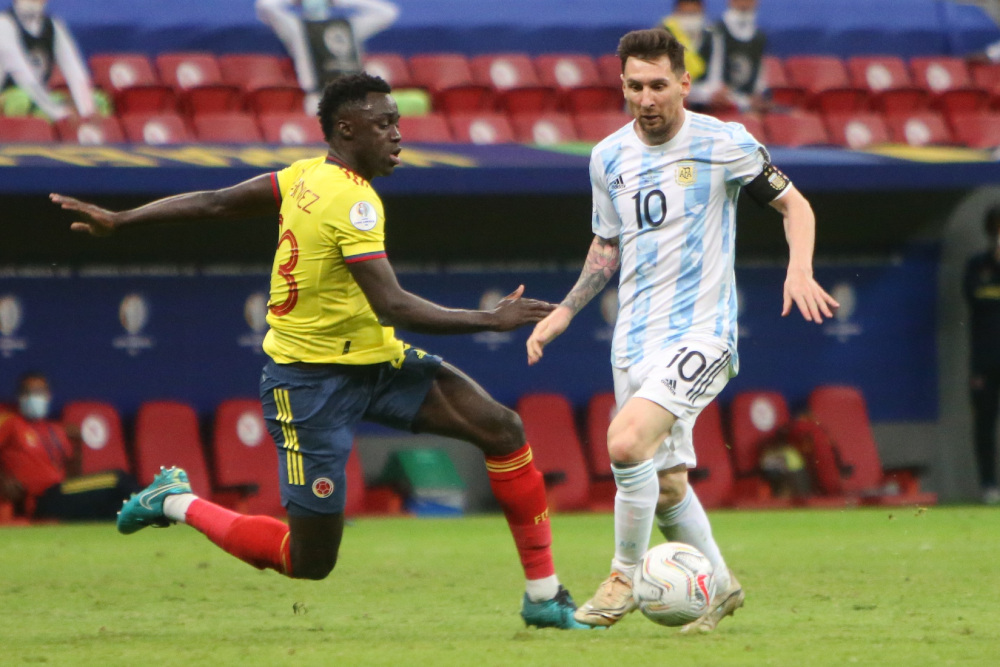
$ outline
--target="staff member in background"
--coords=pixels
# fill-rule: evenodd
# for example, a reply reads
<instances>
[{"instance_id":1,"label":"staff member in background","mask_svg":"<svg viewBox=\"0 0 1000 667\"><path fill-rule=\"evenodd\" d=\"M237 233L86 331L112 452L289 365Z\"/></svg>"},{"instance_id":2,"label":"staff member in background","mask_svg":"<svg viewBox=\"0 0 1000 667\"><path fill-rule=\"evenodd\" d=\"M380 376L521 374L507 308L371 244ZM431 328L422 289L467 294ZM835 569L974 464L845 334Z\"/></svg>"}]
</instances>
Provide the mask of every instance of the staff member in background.
<instances>
[{"instance_id":1,"label":"staff member in background","mask_svg":"<svg viewBox=\"0 0 1000 667\"><path fill-rule=\"evenodd\" d=\"M989 211L985 218L985 230L991 244L986 251L973 256L967 261L962 290L970 308L970 378L971 400L974 418L974 443L983 503L991 505L1000 504L1000 489L997 484L996 462L998 413L1000 413L1000 206Z\"/></svg>"},{"instance_id":2,"label":"staff member in background","mask_svg":"<svg viewBox=\"0 0 1000 667\"><path fill-rule=\"evenodd\" d=\"M766 111L769 104L766 97L766 81L764 75L763 59L767 45L766 35L758 28L756 20L758 0L729 0L727 9L720 20L712 28L714 39L711 47L707 73L698 90L699 101L705 103L710 113L735 108L742 112L752 111L759 112Z\"/></svg>"},{"instance_id":3,"label":"staff member in background","mask_svg":"<svg viewBox=\"0 0 1000 667\"><path fill-rule=\"evenodd\" d=\"M46 13L47 0L13 0L11 7L0 13L0 113L10 116L27 115L38 110L53 121L61 120L75 113L62 94L49 91L48 86L54 68L57 64L68 84L77 116L89 117L99 112L105 115L110 112L110 104L102 94L95 95L87 68L73 37L63 21Z\"/></svg>"},{"instance_id":4,"label":"staff member in background","mask_svg":"<svg viewBox=\"0 0 1000 667\"><path fill-rule=\"evenodd\" d=\"M134 479L120 470L80 476L80 442L69 439L61 423L48 419L51 400L51 391L46 377L42 373L30 372L21 377L18 384L18 413L0 412L0 499L12 502L30 517L70 520L114 519L123 500L139 488Z\"/></svg>"},{"instance_id":5,"label":"staff member in background","mask_svg":"<svg viewBox=\"0 0 1000 667\"><path fill-rule=\"evenodd\" d=\"M273 29L284 45L293 61L299 85L306 92L305 111L311 114L317 111L321 91L326 83L338 76L362 72L363 44L369 38L391 26L398 17L399 8L386 0L256 0L255 5L258 17ZM301 11L296 11L296 6L301 6Z\"/></svg>"}]
</instances>

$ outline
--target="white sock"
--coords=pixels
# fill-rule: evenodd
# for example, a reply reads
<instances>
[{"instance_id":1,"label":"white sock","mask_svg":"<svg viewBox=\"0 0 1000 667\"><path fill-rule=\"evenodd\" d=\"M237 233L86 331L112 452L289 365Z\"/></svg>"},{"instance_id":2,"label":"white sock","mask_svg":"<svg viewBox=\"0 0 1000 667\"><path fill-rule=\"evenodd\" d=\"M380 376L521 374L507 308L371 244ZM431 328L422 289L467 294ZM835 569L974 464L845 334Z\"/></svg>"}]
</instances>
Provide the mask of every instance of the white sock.
<instances>
[{"instance_id":1,"label":"white sock","mask_svg":"<svg viewBox=\"0 0 1000 667\"><path fill-rule=\"evenodd\" d=\"M613 463L611 467L617 487L614 515L615 519L615 554L612 564L612 569L630 577L638 561L648 548L655 510L659 494L659 483L653 460L649 459L632 465L619 465Z\"/></svg>"},{"instance_id":2,"label":"white sock","mask_svg":"<svg viewBox=\"0 0 1000 667\"><path fill-rule=\"evenodd\" d=\"M677 505L657 514L658 527L667 540L685 543L693 546L700 550L712 562L717 591L726 591L730 584L730 576L728 568L714 539L710 523L706 513L692 487L688 486L688 491L684 499Z\"/></svg>"},{"instance_id":3,"label":"white sock","mask_svg":"<svg viewBox=\"0 0 1000 667\"><path fill-rule=\"evenodd\" d=\"M526 580L526 593L532 602L537 602L549 600L555 597L558 592L560 584L556 574L540 579Z\"/></svg>"},{"instance_id":4,"label":"white sock","mask_svg":"<svg viewBox=\"0 0 1000 667\"><path fill-rule=\"evenodd\" d=\"M163 504L164 515L170 520L178 522L185 522L186 513L190 505L198 497L191 493L183 493L171 495L164 499Z\"/></svg>"}]
</instances>

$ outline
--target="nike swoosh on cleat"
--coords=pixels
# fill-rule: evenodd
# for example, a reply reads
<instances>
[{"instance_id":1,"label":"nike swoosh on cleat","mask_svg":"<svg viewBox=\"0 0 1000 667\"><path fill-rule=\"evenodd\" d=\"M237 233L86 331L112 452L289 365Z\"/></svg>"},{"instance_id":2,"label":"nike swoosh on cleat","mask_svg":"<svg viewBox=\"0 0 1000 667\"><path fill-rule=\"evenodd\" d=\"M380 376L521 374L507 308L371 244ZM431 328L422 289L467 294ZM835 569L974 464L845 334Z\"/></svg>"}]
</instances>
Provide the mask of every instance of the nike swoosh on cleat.
<instances>
[{"instance_id":1,"label":"nike swoosh on cleat","mask_svg":"<svg viewBox=\"0 0 1000 667\"><path fill-rule=\"evenodd\" d=\"M153 510L151 506L147 504L147 500L154 499L163 494L165 494L177 488L183 488L187 486L187 484L180 482L161 487L149 493L144 493L139 496L139 503L144 509Z\"/></svg>"}]
</instances>

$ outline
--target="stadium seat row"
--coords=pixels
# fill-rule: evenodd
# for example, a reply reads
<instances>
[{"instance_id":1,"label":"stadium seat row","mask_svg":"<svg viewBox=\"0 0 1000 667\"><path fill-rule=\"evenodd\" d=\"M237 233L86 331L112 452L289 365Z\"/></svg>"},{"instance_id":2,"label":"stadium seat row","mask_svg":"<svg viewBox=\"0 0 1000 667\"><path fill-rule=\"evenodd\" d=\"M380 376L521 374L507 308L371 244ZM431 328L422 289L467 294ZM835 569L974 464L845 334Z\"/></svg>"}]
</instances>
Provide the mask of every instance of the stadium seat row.
<instances>
[{"instance_id":1,"label":"stadium seat row","mask_svg":"<svg viewBox=\"0 0 1000 667\"><path fill-rule=\"evenodd\" d=\"M82 442L81 473L86 474L115 468L132 473L141 485L149 484L161 466L179 466L186 470L195 493L245 513L284 516L277 480L278 457L274 443L266 428L259 401L255 399L232 399L223 402L217 407L212 425L210 447L204 448L198 416L191 406L179 401L153 401L142 404L136 416L132 446L127 448L121 419L116 407L104 402L76 401L64 406L63 421L80 429ZM348 461L347 514L395 514L401 511L402 499L389 489L366 487L359 458L355 450Z\"/></svg>"},{"instance_id":2,"label":"stadium seat row","mask_svg":"<svg viewBox=\"0 0 1000 667\"><path fill-rule=\"evenodd\" d=\"M842 386L817 387L808 398L810 418L793 419L782 394L770 391L746 391L735 394L728 408L726 425L718 402L711 403L699 416L693 432L698 465L691 473L692 483L705 507L774 508L794 506L844 506L862 504L935 504L937 495L920 491L916 468L884 470L872 435L864 398L856 388ZM593 396L587 407L581 440L570 402L560 394L542 393L523 396L517 406L537 464L548 484L550 505L561 510L612 509L616 491L607 450L607 430L615 410L614 396L608 392ZM780 436L789 437L793 428L801 431L810 451L805 454L816 492L804 497L776 497L761 473L761 450Z\"/></svg>"},{"instance_id":3,"label":"stadium seat row","mask_svg":"<svg viewBox=\"0 0 1000 667\"><path fill-rule=\"evenodd\" d=\"M428 53L406 57L392 53L374 53L366 57L365 69L386 79L396 88L424 88L432 97L435 111L447 113L493 110L511 113L562 111L571 113L621 110L620 62L614 54L594 58L586 54L557 53L532 56L522 53L487 54L471 57L458 53ZM765 75L777 106L827 112L872 110L888 113L926 109L950 112L1000 108L1000 64L969 63L960 57L926 56L907 59L887 55L857 56L846 59L825 55L799 55L782 59L772 55L765 58ZM261 113L300 111L304 100L288 58L256 53L217 55L207 52L164 53L152 59L140 53L98 54L89 58L95 84L112 95L119 114L173 112L185 114L245 110ZM65 85L57 71L51 84L56 88Z\"/></svg>"},{"instance_id":4,"label":"stadium seat row","mask_svg":"<svg viewBox=\"0 0 1000 667\"><path fill-rule=\"evenodd\" d=\"M920 109L885 114L871 111L834 111L822 113L801 110L763 115L719 114L723 120L741 122L757 139L771 146L838 146L858 150L889 144L920 146L963 146L985 150L1000 146L1000 111L953 111L945 113ZM173 113L127 114L122 117L81 121L69 120L53 124L38 118L0 118L0 142L46 143L56 141L88 145L130 143L159 145L195 142L220 143L323 144L322 132L316 119L301 112L268 113L257 116L245 112L201 113L188 118ZM557 112L524 113L512 115L487 111L446 115L438 113L401 118L400 125L404 142L493 144L515 142L546 145L578 141L594 143L626 124L630 118L623 112L584 112L573 115Z\"/></svg>"},{"instance_id":5,"label":"stadium seat row","mask_svg":"<svg viewBox=\"0 0 1000 667\"><path fill-rule=\"evenodd\" d=\"M964 59L952 56L914 57L907 61L895 56L857 56L842 60L834 56L816 55L791 56L783 60L773 56L765 58L765 75L774 102L780 106L804 108L827 112L872 110L889 114L920 109L930 109L946 112L958 112L1000 108L1000 66L993 64L969 63Z\"/></svg>"}]
</instances>

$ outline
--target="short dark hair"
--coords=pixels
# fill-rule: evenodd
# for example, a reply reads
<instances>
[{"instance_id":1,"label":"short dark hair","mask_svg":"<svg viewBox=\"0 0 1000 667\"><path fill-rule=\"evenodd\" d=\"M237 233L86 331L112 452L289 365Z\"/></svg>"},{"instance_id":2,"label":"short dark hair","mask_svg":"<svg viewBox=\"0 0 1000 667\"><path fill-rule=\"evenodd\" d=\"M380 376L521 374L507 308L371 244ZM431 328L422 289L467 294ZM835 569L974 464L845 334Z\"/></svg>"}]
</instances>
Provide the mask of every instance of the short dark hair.
<instances>
[{"instance_id":1,"label":"short dark hair","mask_svg":"<svg viewBox=\"0 0 1000 667\"><path fill-rule=\"evenodd\" d=\"M36 370L29 370L20 374L17 381L17 393L20 394L24 390L25 386L29 380L41 379L48 384L48 379L46 375L40 371Z\"/></svg>"},{"instance_id":2,"label":"short dark hair","mask_svg":"<svg viewBox=\"0 0 1000 667\"><path fill-rule=\"evenodd\" d=\"M330 141L338 112L347 104L360 102L364 101L368 93L372 92L390 94L391 86L381 78L364 72L359 73L343 76L332 81L324 88L318 111L318 115L325 139Z\"/></svg>"},{"instance_id":3,"label":"short dark hair","mask_svg":"<svg viewBox=\"0 0 1000 667\"><path fill-rule=\"evenodd\" d=\"M686 3L692 3L700 5L698 6L703 6L703 0L675 0L674 5L675 10L679 4Z\"/></svg>"},{"instance_id":4,"label":"short dark hair","mask_svg":"<svg viewBox=\"0 0 1000 667\"><path fill-rule=\"evenodd\" d=\"M666 30L661 28L637 30L628 33L622 37L618 45L617 54L621 61L622 72L624 72L626 60L631 57L649 61L665 56L669 58L672 70L676 73L681 73L685 72L684 57L684 48L672 34Z\"/></svg>"},{"instance_id":5,"label":"short dark hair","mask_svg":"<svg viewBox=\"0 0 1000 667\"><path fill-rule=\"evenodd\" d=\"M991 237L997 236L1000 232L1000 206L996 206L988 211L985 217L984 225L984 229L987 235Z\"/></svg>"}]
</instances>

